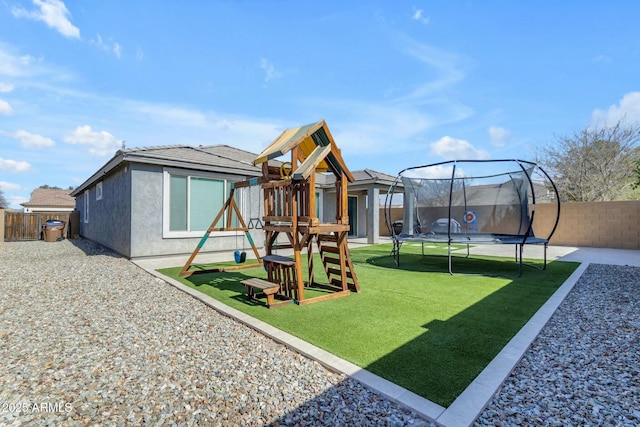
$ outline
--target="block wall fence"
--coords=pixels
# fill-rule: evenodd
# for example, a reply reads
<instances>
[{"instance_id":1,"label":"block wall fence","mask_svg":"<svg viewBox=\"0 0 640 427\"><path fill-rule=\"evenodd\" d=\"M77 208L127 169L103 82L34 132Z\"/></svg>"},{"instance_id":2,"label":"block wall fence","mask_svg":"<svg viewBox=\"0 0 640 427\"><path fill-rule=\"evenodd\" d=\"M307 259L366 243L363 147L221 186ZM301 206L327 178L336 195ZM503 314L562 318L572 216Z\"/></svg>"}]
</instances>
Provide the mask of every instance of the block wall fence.
<instances>
[{"instance_id":1,"label":"block wall fence","mask_svg":"<svg viewBox=\"0 0 640 427\"><path fill-rule=\"evenodd\" d=\"M565 203L561 204L561 214L557 229L549 244L557 246L593 247L621 249L640 249L640 201L616 201L614 202L585 202ZM537 230L550 230L555 220L556 208L554 204L537 204L534 219L534 229L537 235L543 236ZM380 210L380 235L388 236L389 232L385 222L384 209ZM392 213L393 220L401 220L403 216L403 208L393 208Z\"/></svg>"}]
</instances>

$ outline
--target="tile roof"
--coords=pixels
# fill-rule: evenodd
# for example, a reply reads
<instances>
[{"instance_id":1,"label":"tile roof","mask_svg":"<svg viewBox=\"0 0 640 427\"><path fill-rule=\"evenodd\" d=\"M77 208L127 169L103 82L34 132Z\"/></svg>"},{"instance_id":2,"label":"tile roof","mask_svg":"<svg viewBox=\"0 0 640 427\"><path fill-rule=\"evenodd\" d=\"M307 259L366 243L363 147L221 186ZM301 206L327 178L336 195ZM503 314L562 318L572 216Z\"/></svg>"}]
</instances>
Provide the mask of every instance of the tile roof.
<instances>
[{"instance_id":1,"label":"tile roof","mask_svg":"<svg viewBox=\"0 0 640 427\"><path fill-rule=\"evenodd\" d=\"M372 183L382 185L389 185L394 182L396 177L380 172L370 169L366 169L362 170L351 171L355 179L354 184L370 184ZM321 183L324 185L331 185L335 183L335 176L331 175L326 175Z\"/></svg>"},{"instance_id":2,"label":"tile roof","mask_svg":"<svg viewBox=\"0 0 640 427\"><path fill-rule=\"evenodd\" d=\"M32 191L30 201L22 203L20 205L27 207L32 206L36 206L40 207L44 206L59 207L67 207L71 208L75 207L75 198L70 195L71 190L54 189L46 188L38 188Z\"/></svg>"},{"instance_id":3,"label":"tile roof","mask_svg":"<svg viewBox=\"0 0 640 427\"><path fill-rule=\"evenodd\" d=\"M186 145L168 145L166 146L152 146L136 148L127 148L117 151L113 158L71 193L77 195L117 167L125 162L140 163L164 166L231 174L252 177L261 176L261 168L252 164L256 154L225 145L201 146L197 147Z\"/></svg>"},{"instance_id":4,"label":"tile roof","mask_svg":"<svg viewBox=\"0 0 640 427\"><path fill-rule=\"evenodd\" d=\"M252 162L257 154L251 153L225 145L203 146L196 147L185 145L173 145L169 146L153 146L149 147L125 149L120 151L127 159L138 160L146 159L150 162L159 164L163 161L171 161L194 165L206 166L224 169L237 169L255 172L259 172L260 168L253 165Z\"/></svg>"},{"instance_id":5,"label":"tile roof","mask_svg":"<svg viewBox=\"0 0 640 427\"><path fill-rule=\"evenodd\" d=\"M254 153L226 145L200 146L196 147L187 145L168 145L166 146L152 146L137 148L127 148L117 151L114 157L75 190L73 194L78 194L125 161L209 171L240 175L250 177L261 176L261 166L256 166L252 163L258 156ZM356 180L352 184L366 184L389 185L395 177L369 169L351 172ZM336 177L332 174L317 174L317 185L333 185Z\"/></svg>"}]
</instances>

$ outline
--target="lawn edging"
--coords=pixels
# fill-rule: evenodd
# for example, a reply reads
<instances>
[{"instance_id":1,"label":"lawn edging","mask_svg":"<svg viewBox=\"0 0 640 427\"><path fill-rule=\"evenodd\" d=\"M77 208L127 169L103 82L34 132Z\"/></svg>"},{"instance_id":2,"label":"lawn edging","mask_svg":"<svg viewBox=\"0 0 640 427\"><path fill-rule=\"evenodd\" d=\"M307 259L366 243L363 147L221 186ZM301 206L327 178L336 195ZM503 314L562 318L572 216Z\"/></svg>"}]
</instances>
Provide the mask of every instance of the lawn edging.
<instances>
[{"instance_id":1,"label":"lawn edging","mask_svg":"<svg viewBox=\"0 0 640 427\"><path fill-rule=\"evenodd\" d=\"M472 424L488 404L498 389L511 373L540 332L575 285L590 263L586 262L580 264L563 284L554 293L487 366L441 415L436 421L440 424L446 426L459 426Z\"/></svg>"},{"instance_id":2,"label":"lawn edging","mask_svg":"<svg viewBox=\"0 0 640 427\"><path fill-rule=\"evenodd\" d=\"M429 420L436 422L446 408L445 408L358 366L294 336L272 326L267 323L252 317L217 300L176 280L144 266L132 260L136 265L152 275L164 281L179 290L202 302L223 315L231 318L261 333L292 350L312 360L316 361L332 372L346 375L370 388L386 398L412 411Z\"/></svg>"},{"instance_id":3,"label":"lawn edging","mask_svg":"<svg viewBox=\"0 0 640 427\"><path fill-rule=\"evenodd\" d=\"M584 272L588 266L587 262L581 263L567 279L461 394L446 408L332 354L324 350L227 305L172 278L132 260L137 266L181 291L186 293L212 308L221 314L234 319L298 353L321 364L335 373L347 375L392 401L439 425L450 426L471 425L484 409L523 356L534 340Z\"/></svg>"}]
</instances>

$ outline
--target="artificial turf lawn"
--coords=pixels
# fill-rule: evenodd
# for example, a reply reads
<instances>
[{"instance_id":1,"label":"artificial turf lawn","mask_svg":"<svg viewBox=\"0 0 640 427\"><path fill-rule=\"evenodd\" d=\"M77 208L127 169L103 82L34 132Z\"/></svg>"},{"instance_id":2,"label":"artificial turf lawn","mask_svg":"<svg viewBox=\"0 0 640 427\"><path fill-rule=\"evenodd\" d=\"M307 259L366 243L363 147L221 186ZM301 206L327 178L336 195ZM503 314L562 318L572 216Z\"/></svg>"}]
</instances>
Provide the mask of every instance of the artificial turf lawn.
<instances>
[{"instance_id":1,"label":"artificial turf lawn","mask_svg":"<svg viewBox=\"0 0 640 427\"><path fill-rule=\"evenodd\" d=\"M221 273L198 274L186 278L177 276L181 267L163 269L159 271L230 306L328 351L445 407L449 406L568 277L579 264L566 262L550 262L544 271L526 267L521 278L451 275L447 271L447 258L442 256L422 256L420 245L403 244L400 268L396 268L390 255L391 245L385 244L351 249L351 255L361 290L346 297L301 306L289 305L270 310L260 303L245 300L245 289L239 282L248 277L267 278L264 269L260 268ZM471 257L454 260L454 273L475 272L515 275L517 266L512 258ZM316 278L324 277L321 260L315 260ZM446 254L446 247L435 247L427 251Z\"/></svg>"}]
</instances>

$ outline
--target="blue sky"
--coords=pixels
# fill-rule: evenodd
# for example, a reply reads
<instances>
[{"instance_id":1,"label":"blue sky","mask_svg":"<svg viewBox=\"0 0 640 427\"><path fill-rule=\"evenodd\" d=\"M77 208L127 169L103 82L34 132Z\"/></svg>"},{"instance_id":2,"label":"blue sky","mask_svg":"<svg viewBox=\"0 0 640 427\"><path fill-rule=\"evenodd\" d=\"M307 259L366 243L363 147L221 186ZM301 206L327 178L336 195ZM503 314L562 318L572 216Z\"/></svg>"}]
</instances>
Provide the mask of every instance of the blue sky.
<instances>
[{"instance_id":1,"label":"blue sky","mask_svg":"<svg viewBox=\"0 0 640 427\"><path fill-rule=\"evenodd\" d=\"M172 2L161 1L1 0L0 5L0 186L13 209L29 199L32 190L44 184L65 188L81 184L125 143L127 147L182 144L197 145L227 144L258 153L285 129L325 119L351 170L369 168L393 175L407 167L454 159L485 158L516 158L534 161L540 148L595 122L615 120L624 115L628 121L640 122L640 2L541 1L537 2L489 1L212 1Z\"/></svg>"}]
</instances>

